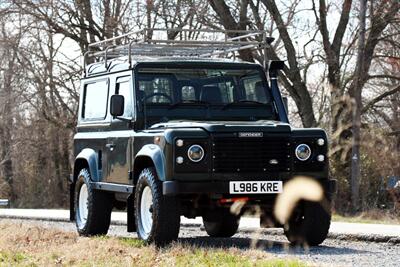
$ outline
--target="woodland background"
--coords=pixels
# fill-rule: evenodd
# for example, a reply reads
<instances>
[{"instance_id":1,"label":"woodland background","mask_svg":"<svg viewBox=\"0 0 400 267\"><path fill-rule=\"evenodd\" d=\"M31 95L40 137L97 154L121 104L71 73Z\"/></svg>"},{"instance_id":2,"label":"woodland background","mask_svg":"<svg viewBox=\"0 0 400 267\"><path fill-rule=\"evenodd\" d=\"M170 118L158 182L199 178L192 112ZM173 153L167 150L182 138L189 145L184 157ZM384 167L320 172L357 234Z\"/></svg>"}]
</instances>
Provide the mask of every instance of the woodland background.
<instances>
[{"instance_id":1,"label":"woodland background","mask_svg":"<svg viewBox=\"0 0 400 267\"><path fill-rule=\"evenodd\" d=\"M340 212L380 209L399 212L387 190L389 177L400 177L400 2L396 0L188 0L36 0L0 0L0 198L9 198L13 207L50 208L66 207L68 202L67 178L71 171L72 160L72 143L76 121L80 78L82 73L81 56L88 48L89 43L143 28L231 29L266 30L277 39L267 51L270 59L282 59L286 63L279 80L283 93L290 97L290 119L293 124L300 127L322 127L329 133L331 174L339 183L335 207ZM254 51L240 54L243 59L258 62L262 56ZM168 38L180 38L172 32Z\"/></svg>"}]
</instances>

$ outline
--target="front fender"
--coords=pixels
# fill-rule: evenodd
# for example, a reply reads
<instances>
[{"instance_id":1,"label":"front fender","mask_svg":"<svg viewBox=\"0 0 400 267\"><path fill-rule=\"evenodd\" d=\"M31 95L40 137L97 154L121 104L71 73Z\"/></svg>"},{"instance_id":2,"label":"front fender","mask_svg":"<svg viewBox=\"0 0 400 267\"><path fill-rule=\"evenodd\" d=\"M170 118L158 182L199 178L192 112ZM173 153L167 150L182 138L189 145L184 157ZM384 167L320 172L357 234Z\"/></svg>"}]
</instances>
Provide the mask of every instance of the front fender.
<instances>
[{"instance_id":1,"label":"front fender","mask_svg":"<svg viewBox=\"0 0 400 267\"><path fill-rule=\"evenodd\" d=\"M82 161L86 162L89 169L92 181L96 182L100 181L101 178L98 169L98 155L94 150L89 148L85 148L78 154L75 160L74 169L74 179L76 179L79 172L81 168Z\"/></svg>"},{"instance_id":2,"label":"front fender","mask_svg":"<svg viewBox=\"0 0 400 267\"><path fill-rule=\"evenodd\" d=\"M151 159L154 165L157 174L160 181L165 181L166 177L166 170L165 172L166 164L166 160L164 155L163 152L159 146L153 144L149 144L144 146L143 146L137 154L135 158L135 162L139 162L137 161L142 157L147 157Z\"/></svg>"}]
</instances>

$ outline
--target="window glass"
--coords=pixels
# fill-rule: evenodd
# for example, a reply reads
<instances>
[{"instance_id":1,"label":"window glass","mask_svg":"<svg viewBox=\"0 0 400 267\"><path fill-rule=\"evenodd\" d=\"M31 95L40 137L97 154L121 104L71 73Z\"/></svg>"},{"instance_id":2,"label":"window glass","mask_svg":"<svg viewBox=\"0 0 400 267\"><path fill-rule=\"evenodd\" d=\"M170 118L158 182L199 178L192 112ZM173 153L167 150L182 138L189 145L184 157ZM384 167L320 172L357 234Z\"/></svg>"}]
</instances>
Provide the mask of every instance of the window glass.
<instances>
[{"instance_id":1,"label":"window glass","mask_svg":"<svg viewBox=\"0 0 400 267\"><path fill-rule=\"evenodd\" d=\"M132 117L133 111L133 107L131 93L130 81L128 80L121 82L117 82L116 87L116 92L114 93L124 96L124 112L123 117Z\"/></svg>"},{"instance_id":2,"label":"window glass","mask_svg":"<svg viewBox=\"0 0 400 267\"><path fill-rule=\"evenodd\" d=\"M267 103L271 101L270 100L268 96L267 91L262 81L259 77L253 77L251 78L247 78L243 80L244 87L245 93L245 100L255 101L263 103Z\"/></svg>"},{"instance_id":3,"label":"window glass","mask_svg":"<svg viewBox=\"0 0 400 267\"><path fill-rule=\"evenodd\" d=\"M234 100L234 91L235 87L232 81L226 81L228 82L219 83L219 87L221 91L222 101L223 103L227 103L235 101Z\"/></svg>"},{"instance_id":4,"label":"window glass","mask_svg":"<svg viewBox=\"0 0 400 267\"><path fill-rule=\"evenodd\" d=\"M143 95L146 99L146 103L171 103L173 96L173 86L172 82L169 78L165 77L157 77L152 79L139 80L139 88L140 92L139 95Z\"/></svg>"},{"instance_id":5,"label":"window glass","mask_svg":"<svg viewBox=\"0 0 400 267\"><path fill-rule=\"evenodd\" d=\"M259 70L253 69L233 69L213 68L145 68L139 69L139 96L147 95L147 103L159 103L172 104L187 100L192 100L206 102L218 105L222 105L243 100L253 101L268 104L273 103L268 89ZM251 105L251 103L243 103L243 105ZM180 95L181 99L175 99ZM231 108L241 107L238 105ZM257 108L263 108L261 105Z\"/></svg>"},{"instance_id":6,"label":"window glass","mask_svg":"<svg viewBox=\"0 0 400 267\"><path fill-rule=\"evenodd\" d=\"M200 100L207 102L214 103L226 103L233 102L234 100L234 91L235 87L232 81L224 81L226 82L221 82L217 83L209 84L204 85L200 93Z\"/></svg>"},{"instance_id":7,"label":"window glass","mask_svg":"<svg viewBox=\"0 0 400 267\"><path fill-rule=\"evenodd\" d=\"M192 100L196 100L195 88L194 87L189 85L186 85L182 87L182 93L181 91L182 97L182 101Z\"/></svg>"},{"instance_id":8,"label":"window glass","mask_svg":"<svg viewBox=\"0 0 400 267\"><path fill-rule=\"evenodd\" d=\"M88 119L104 119L106 115L107 108L108 90L108 83L105 79L97 82L88 84L85 86L84 93L83 117L83 118Z\"/></svg>"}]
</instances>

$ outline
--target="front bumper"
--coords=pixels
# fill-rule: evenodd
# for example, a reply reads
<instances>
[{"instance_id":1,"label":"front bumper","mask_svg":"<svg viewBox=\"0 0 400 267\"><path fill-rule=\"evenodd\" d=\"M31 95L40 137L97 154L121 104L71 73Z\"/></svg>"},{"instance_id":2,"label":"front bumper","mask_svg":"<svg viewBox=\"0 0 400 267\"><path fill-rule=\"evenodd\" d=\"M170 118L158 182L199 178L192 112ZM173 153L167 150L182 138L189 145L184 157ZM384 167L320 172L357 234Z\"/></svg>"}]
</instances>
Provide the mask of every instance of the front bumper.
<instances>
[{"instance_id":1,"label":"front bumper","mask_svg":"<svg viewBox=\"0 0 400 267\"><path fill-rule=\"evenodd\" d=\"M187 194L229 194L229 181L218 181L196 182L190 182L168 181L164 181L163 184L163 195L169 196L173 196ZM325 179L319 181L324 189L325 193L329 196L332 196L336 191L337 184L336 180L332 179Z\"/></svg>"}]
</instances>

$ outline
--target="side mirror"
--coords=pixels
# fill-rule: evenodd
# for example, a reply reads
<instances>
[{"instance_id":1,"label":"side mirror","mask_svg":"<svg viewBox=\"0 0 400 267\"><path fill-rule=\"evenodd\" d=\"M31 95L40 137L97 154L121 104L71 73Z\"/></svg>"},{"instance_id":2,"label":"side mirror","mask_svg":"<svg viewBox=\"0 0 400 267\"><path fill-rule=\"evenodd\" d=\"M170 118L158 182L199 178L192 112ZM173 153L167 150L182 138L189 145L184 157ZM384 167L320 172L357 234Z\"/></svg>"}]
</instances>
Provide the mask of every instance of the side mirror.
<instances>
[{"instance_id":1,"label":"side mirror","mask_svg":"<svg viewBox=\"0 0 400 267\"><path fill-rule=\"evenodd\" d=\"M111 97L110 110L110 114L114 117L122 116L124 113L124 97L121 95L112 95Z\"/></svg>"},{"instance_id":2,"label":"side mirror","mask_svg":"<svg viewBox=\"0 0 400 267\"><path fill-rule=\"evenodd\" d=\"M285 108L287 114L289 112L288 107L288 98L286 97L282 97L283 103L285 107Z\"/></svg>"}]
</instances>

